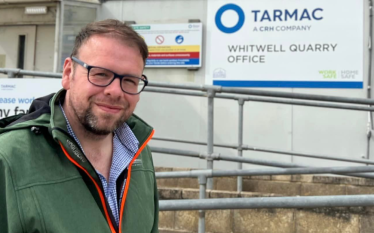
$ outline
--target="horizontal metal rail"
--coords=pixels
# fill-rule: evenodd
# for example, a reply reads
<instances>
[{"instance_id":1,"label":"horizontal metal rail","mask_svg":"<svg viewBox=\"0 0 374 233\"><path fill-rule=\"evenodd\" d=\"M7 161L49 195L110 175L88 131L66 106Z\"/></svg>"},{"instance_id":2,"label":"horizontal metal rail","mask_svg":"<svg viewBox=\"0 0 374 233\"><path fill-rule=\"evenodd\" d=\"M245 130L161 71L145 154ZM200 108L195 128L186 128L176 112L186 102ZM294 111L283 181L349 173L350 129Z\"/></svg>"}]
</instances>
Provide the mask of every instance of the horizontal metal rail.
<instances>
[{"instance_id":1,"label":"horizontal metal rail","mask_svg":"<svg viewBox=\"0 0 374 233\"><path fill-rule=\"evenodd\" d=\"M281 99L267 98L257 97L238 95L216 94L217 99L218 98L225 99L243 99L244 101L259 102L274 103L278 104L295 105L302 106L317 107L324 108L343 109L347 110L364 111L373 111L374 107L366 107L351 105L334 104L328 103L320 103L318 102L293 100Z\"/></svg>"},{"instance_id":2,"label":"horizontal metal rail","mask_svg":"<svg viewBox=\"0 0 374 233\"><path fill-rule=\"evenodd\" d=\"M166 89L158 88L146 87L144 90L144 92L161 93L165 94L182 95L190 96L203 97L207 97L207 93L206 92L194 91L184 91L173 89Z\"/></svg>"},{"instance_id":3,"label":"horizontal metal rail","mask_svg":"<svg viewBox=\"0 0 374 233\"><path fill-rule=\"evenodd\" d=\"M222 87L221 92L240 94L260 96L276 97L281 98L304 99L304 100L321 101L333 102L348 103L368 105L372 105L374 104L374 100L370 99L356 98L352 98L332 96L318 95L312 94L292 93L272 91L261 90L249 89L243 89L227 87Z\"/></svg>"},{"instance_id":4,"label":"horizontal metal rail","mask_svg":"<svg viewBox=\"0 0 374 233\"><path fill-rule=\"evenodd\" d=\"M356 163L369 164L374 165L374 161L372 161L361 159L352 159L333 156L309 154L300 152L290 151L286 151L264 148L245 145L244 145L240 148L243 150L247 150L261 152L273 153L287 155L312 158L319 159L331 160L345 162L351 162ZM174 139L168 138L154 137L151 139L155 140L166 141L180 143L184 143L200 145L207 145L207 143L205 142L186 140ZM230 144L218 143L213 146L218 147L234 149L239 149L238 145L236 144Z\"/></svg>"},{"instance_id":5,"label":"horizontal metal rail","mask_svg":"<svg viewBox=\"0 0 374 233\"><path fill-rule=\"evenodd\" d=\"M353 167L330 167L296 168L287 168L257 169L235 170L225 170L221 171L213 170L199 170L187 171L165 172L156 172L156 179L165 178L196 178L201 176L208 177L218 177L241 176L248 176L271 175L284 175L307 174L316 174L339 173L346 173L369 172L374 172L374 166L357 166Z\"/></svg>"},{"instance_id":6,"label":"horizontal metal rail","mask_svg":"<svg viewBox=\"0 0 374 233\"><path fill-rule=\"evenodd\" d=\"M214 154L213 156L209 156L205 153L201 153L197 152L181 150L166 148L161 148L152 146L151 148L152 152L159 153L177 155L197 158L206 159L221 160L235 162L239 162L258 165L274 167L290 168L292 167L296 168L297 167L311 167L300 164L283 162L271 161L249 158L236 157L218 154ZM353 176L367 178L374 178L374 175L372 174L350 173L349 176ZM337 175L346 175L340 173Z\"/></svg>"},{"instance_id":7,"label":"horizontal metal rail","mask_svg":"<svg viewBox=\"0 0 374 233\"><path fill-rule=\"evenodd\" d=\"M43 77L58 78L62 78L62 73L43 72L37 71L33 71L18 69L6 69L0 68L0 73L8 74L8 78L10 73L12 76L13 74L12 78L15 75L19 75L34 76Z\"/></svg>"},{"instance_id":8,"label":"horizontal metal rail","mask_svg":"<svg viewBox=\"0 0 374 233\"><path fill-rule=\"evenodd\" d=\"M218 92L222 91L220 86L207 85L189 84L179 84L163 82L159 82L149 81L148 84L148 86L155 87L164 88L179 89L190 90L203 91L214 90Z\"/></svg>"},{"instance_id":9,"label":"horizontal metal rail","mask_svg":"<svg viewBox=\"0 0 374 233\"><path fill-rule=\"evenodd\" d=\"M330 207L344 207L367 206L374 206L374 195L348 195L344 196L303 196L281 197L268 197L246 198L227 198L195 200L163 200L159 201L159 207L160 211L190 210L196 210L241 209L261 209L265 208L269 209L276 208L307 208Z\"/></svg>"},{"instance_id":10,"label":"horizontal metal rail","mask_svg":"<svg viewBox=\"0 0 374 233\"><path fill-rule=\"evenodd\" d=\"M236 100L243 99L244 101L261 102L272 103L292 105L304 106L315 107L325 108L342 109L346 110L365 111L374 111L374 107L366 107L350 105L335 104L325 103L321 103L308 101L288 100L282 100L270 98L252 97L241 95L215 94L215 98L222 99L229 99ZM200 97L207 97L207 93L203 92L195 91L189 91L170 89L157 88L147 87L143 92L161 93L165 94L182 95Z\"/></svg>"},{"instance_id":11,"label":"horizontal metal rail","mask_svg":"<svg viewBox=\"0 0 374 233\"><path fill-rule=\"evenodd\" d=\"M184 84L185 85L160 82L149 82L149 86L164 88L171 88L193 90L200 90L202 91L213 90L218 93L224 93L239 94L259 96L263 96L283 98L301 99L315 101L323 101L332 102L349 103L369 105L374 105L374 100L361 98L354 98L331 96L321 95L298 93L293 93L274 91L261 90L251 89L238 88L215 86L208 85Z\"/></svg>"},{"instance_id":12,"label":"horizontal metal rail","mask_svg":"<svg viewBox=\"0 0 374 233\"><path fill-rule=\"evenodd\" d=\"M176 84L160 82L154 82L150 81L149 86L153 87L166 88L170 88L190 90L205 91L212 90L217 93L223 93L240 94L247 95L262 96L284 98L300 99L314 101L323 101L332 102L349 103L367 105L374 105L374 100L369 99L357 98L352 98L332 96L318 95L313 94L293 93L274 91L234 88L209 85L183 84ZM62 73L42 72L32 71L16 69L7 69L1 68L0 73L8 74L8 76L19 74L22 75L35 76L57 78L62 78Z\"/></svg>"}]
</instances>

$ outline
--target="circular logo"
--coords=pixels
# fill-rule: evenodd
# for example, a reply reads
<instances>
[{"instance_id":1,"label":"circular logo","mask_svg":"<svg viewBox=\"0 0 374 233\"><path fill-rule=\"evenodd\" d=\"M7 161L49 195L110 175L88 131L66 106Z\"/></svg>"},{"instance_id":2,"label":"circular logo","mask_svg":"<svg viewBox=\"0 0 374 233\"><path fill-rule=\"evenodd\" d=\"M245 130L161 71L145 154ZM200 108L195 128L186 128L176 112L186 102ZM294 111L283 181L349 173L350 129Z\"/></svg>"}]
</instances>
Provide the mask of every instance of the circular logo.
<instances>
[{"instance_id":1,"label":"circular logo","mask_svg":"<svg viewBox=\"0 0 374 233\"><path fill-rule=\"evenodd\" d=\"M163 36L161 35L157 35L159 36L156 36L155 40L157 44L162 44L164 41L165 40Z\"/></svg>"},{"instance_id":2,"label":"circular logo","mask_svg":"<svg viewBox=\"0 0 374 233\"><path fill-rule=\"evenodd\" d=\"M239 30L243 25L245 20L245 16L243 11L242 8L235 4L227 4L218 9L215 18L215 22L218 29L223 32L228 34L233 33ZM231 10L235 11L238 15L239 18L237 23L235 26L231 27L227 27L222 24L222 20L221 20L223 13L227 11L227 10Z\"/></svg>"},{"instance_id":3,"label":"circular logo","mask_svg":"<svg viewBox=\"0 0 374 233\"><path fill-rule=\"evenodd\" d=\"M175 40L177 44L179 44L183 43L184 39L185 38L181 35L177 35L179 36L176 36Z\"/></svg>"}]
</instances>

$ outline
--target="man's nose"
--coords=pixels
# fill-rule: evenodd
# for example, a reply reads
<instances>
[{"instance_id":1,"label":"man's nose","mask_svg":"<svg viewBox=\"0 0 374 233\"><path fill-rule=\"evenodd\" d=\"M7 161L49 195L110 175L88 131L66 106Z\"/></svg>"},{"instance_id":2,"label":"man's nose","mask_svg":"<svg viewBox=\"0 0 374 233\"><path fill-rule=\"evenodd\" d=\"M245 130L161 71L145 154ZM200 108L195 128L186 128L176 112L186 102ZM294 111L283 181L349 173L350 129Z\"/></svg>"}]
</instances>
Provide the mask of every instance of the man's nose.
<instances>
[{"instance_id":1,"label":"man's nose","mask_svg":"<svg viewBox=\"0 0 374 233\"><path fill-rule=\"evenodd\" d=\"M119 78L115 78L111 84L106 87L105 88L104 93L108 95L112 95L114 97L122 96L124 92L122 91L121 84L121 80Z\"/></svg>"}]
</instances>

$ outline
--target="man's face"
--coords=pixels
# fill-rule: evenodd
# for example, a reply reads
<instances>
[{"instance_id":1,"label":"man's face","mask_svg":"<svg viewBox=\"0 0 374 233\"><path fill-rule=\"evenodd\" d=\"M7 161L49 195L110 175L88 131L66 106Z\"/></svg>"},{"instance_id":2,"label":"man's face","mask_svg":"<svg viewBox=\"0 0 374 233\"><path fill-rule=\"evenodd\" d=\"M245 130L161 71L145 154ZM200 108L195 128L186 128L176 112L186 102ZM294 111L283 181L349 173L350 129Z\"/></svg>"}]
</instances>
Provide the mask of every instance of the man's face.
<instances>
[{"instance_id":1,"label":"man's face","mask_svg":"<svg viewBox=\"0 0 374 233\"><path fill-rule=\"evenodd\" d=\"M80 124L88 131L97 135L106 135L112 132L126 121L132 114L139 99L139 95L131 95L123 92L120 86L120 81L117 77L108 87L99 87L92 84L88 81L87 74L88 70L82 66L73 62L70 58L67 58L64 65L63 82L62 80L63 87L67 90L66 99L65 110L75 124ZM125 45L117 39L100 35L95 35L88 39L81 47L78 53L77 58L89 65L93 66L97 66L108 69L120 75L126 74L138 77L141 77L144 65L142 57L138 49Z\"/></svg>"}]
</instances>

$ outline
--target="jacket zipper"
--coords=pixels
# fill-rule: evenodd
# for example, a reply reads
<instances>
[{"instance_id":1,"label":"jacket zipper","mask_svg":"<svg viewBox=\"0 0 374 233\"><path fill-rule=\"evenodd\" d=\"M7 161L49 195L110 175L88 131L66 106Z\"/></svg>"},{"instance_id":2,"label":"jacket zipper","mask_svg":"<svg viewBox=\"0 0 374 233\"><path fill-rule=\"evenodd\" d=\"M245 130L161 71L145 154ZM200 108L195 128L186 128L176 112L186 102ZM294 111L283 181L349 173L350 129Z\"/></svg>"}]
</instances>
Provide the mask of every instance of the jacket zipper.
<instances>
[{"instance_id":1,"label":"jacket zipper","mask_svg":"<svg viewBox=\"0 0 374 233\"><path fill-rule=\"evenodd\" d=\"M130 163L128 167L128 176L127 178L125 187L121 203L120 214L120 218L119 225L118 230L119 228L119 233L122 233L122 228L121 226L123 217L123 213L125 205L125 203L129 187L131 178L131 174L132 166L133 163L137 158L140 154L151 139L153 136L155 131L153 129L151 133L151 134L139 149L135 155L133 159Z\"/></svg>"},{"instance_id":2,"label":"jacket zipper","mask_svg":"<svg viewBox=\"0 0 374 233\"><path fill-rule=\"evenodd\" d=\"M94 184L99 194L100 198L105 214L105 216L108 222L110 229L112 233L117 233L109 216L108 211L106 205L105 199L103 194L97 183L88 172L86 169L85 169L80 165L73 159L71 157L68 153L63 146L61 142L60 141L60 145L64 153L70 161L82 170L84 171Z\"/></svg>"},{"instance_id":3,"label":"jacket zipper","mask_svg":"<svg viewBox=\"0 0 374 233\"><path fill-rule=\"evenodd\" d=\"M98 184L97 183L88 172L86 169L85 169L80 165L73 159L71 157L65 149L61 142L60 141L60 145L64 153L70 161L82 170L84 171L94 184L99 194L100 198L105 214L105 216L109 225L110 229L112 233L117 233L109 216L107 207L106 206L105 198ZM133 162L134 162L154 135L155 130L152 130L151 134L139 149L130 163L128 167L128 175L121 203L120 218L119 224L118 228L120 233L122 232L121 226L123 213L126 199L130 182L131 178L131 170Z\"/></svg>"}]
</instances>

